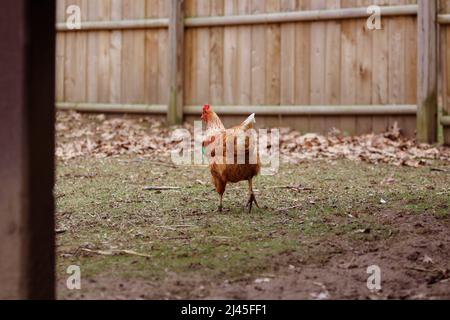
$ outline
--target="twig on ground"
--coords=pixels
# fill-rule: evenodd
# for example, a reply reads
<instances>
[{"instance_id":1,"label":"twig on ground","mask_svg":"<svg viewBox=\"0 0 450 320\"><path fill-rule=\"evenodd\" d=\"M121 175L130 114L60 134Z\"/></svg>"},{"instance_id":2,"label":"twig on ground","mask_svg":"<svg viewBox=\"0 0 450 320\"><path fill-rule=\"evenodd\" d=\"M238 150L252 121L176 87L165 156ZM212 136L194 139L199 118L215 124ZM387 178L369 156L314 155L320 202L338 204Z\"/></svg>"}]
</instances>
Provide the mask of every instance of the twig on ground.
<instances>
[{"instance_id":1,"label":"twig on ground","mask_svg":"<svg viewBox=\"0 0 450 320\"><path fill-rule=\"evenodd\" d=\"M160 226L154 226L157 228L169 229L174 231L178 228L194 228L198 226L194 225L174 225L168 226L162 225Z\"/></svg>"},{"instance_id":2,"label":"twig on ground","mask_svg":"<svg viewBox=\"0 0 450 320\"><path fill-rule=\"evenodd\" d=\"M142 189L145 191L163 191L178 190L182 189L181 187L177 187L161 186L147 186Z\"/></svg>"},{"instance_id":3,"label":"twig on ground","mask_svg":"<svg viewBox=\"0 0 450 320\"><path fill-rule=\"evenodd\" d=\"M140 257L151 258L151 256L149 255L144 254L140 253L130 250L120 250L119 253L121 253L125 254L138 256Z\"/></svg>"},{"instance_id":4,"label":"twig on ground","mask_svg":"<svg viewBox=\"0 0 450 320\"><path fill-rule=\"evenodd\" d=\"M96 218L96 215L92 214L88 212L87 213L88 215L93 218Z\"/></svg>"},{"instance_id":5,"label":"twig on ground","mask_svg":"<svg viewBox=\"0 0 450 320\"><path fill-rule=\"evenodd\" d=\"M151 258L151 256L149 255L144 254L140 253L130 250L93 250L85 248L81 248L81 251L100 255L111 256L119 254L122 254L133 255L147 258Z\"/></svg>"},{"instance_id":6,"label":"twig on ground","mask_svg":"<svg viewBox=\"0 0 450 320\"><path fill-rule=\"evenodd\" d=\"M298 191L313 191L313 189L308 187L305 187L301 185L295 186L291 185L287 185L285 186L274 186L266 188L268 189L288 189Z\"/></svg>"},{"instance_id":7,"label":"twig on ground","mask_svg":"<svg viewBox=\"0 0 450 320\"><path fill-rule=\"evenodd\" d=\"M450 173L450 170L445 169L441 168L431 168L431 171L436 172Z\"/></svg>"},{"instance_id":8,"label":"twig on ground","mask_svg":"<svg viewBox=\"0 0 450 320\"><path fill-rule=\"evenodd\" d=\"M434 272L437 270L432 269L434 270L428 270L423 268L415 267L406 267L406 268L414 271L422 272L426 272L426 273L430 272Z\"/></svg>"},{"instance_id":9,"label":"twig on ground","mask_svg":"<svg viewBox=\"0 0 450 320\"><path fill-rule=\"evenodd\" d=\"M97 254L100 255L110 256L114 255L114 253L113 251L97 250L93 250L85 248L80 248L80 251L91 253Z\"/></svg>"},{"instance_id":10,"label":"twig on ground","mask_svg":"<svg viewBox=\"0 0 450 320\"><path fill-rule=\"evenodd\" d=\"M301 204L299 205L297 205L285 208L277 209L276 212L279 212L291 210L295 209L300 208L304 205Z\"/></svg>"},{"instance_id":11,"label":"twig on ground","mask_svg":"<svg viewBox=\"0 0 450 320\"><path fill-rule=\"evenodd\" d=\"M175 169L178 168L177 166L171 163L169 163L161 161L144 161L147 163L163 166Z\"/></svg>"}]
</instances>

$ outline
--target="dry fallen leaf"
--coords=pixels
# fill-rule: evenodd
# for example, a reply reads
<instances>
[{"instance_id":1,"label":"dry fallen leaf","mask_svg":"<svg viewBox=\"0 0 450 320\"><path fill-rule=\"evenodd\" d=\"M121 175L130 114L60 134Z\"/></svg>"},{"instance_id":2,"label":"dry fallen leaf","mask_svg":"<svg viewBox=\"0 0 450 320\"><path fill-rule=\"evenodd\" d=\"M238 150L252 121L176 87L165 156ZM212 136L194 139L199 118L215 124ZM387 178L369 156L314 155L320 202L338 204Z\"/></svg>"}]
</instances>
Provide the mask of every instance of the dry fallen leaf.
<instances>
[{"instance_id":1,"label":"dry fallen leaf","mask_svg":"<svg viewBox=\"0 0 450 320\"><path fill-rule=\"evenodd\" d=\"M254 282L257 284L266 283L268 283L272 280L269 278L258 278L257 280L256 278Z\"/></svg>"},{"instance_id":2,"label":"dry fallen leaf","mask_svg":"<svg viewBox=\"0 0 450 320\"><path fill-rule=\"evenodd\" d=\"M434 262L432 258L427 255L425 255L422 260L425 264L433 264Z\"/></svg>"},{"instance_id":3,"label":"dry fallen leaf","mask_svg":"<svg viewBox=\"0 0 450 320\"><path fill-rule=\"evenodd\" d=\"M173 139L172 134L176 128L184 128L193 133L193 125L187 123L180 127L165 127L163 123L150 116L129 118L125 117L109 118L103 115L93 115L59 111L57 115L56 131L57 139L56 154L57 158L64 161L79 157L91 156L97 158L104 158L119 155L139 155L147 157L170 157L171 152L179 147L179 139ZM328 136L312 133L303 135L297 131L287 128L280 128L280 150L281 160L286 163L297 164L306 160L323 159L332 161L340 159L346 159L354 161L361 161L373 164L387 164L417 168L428 164L433 160L439 160L450 163L450 148L419 144L412 139L407 139L401 136L401 130L396 122L389 131L383 134L369 134L358 136L344 136L338 130L332 129ZM387 180L384 184L391 184L392 180Z\"/></svg>"},{"instance_id":4,"label":"dry fallen leaf","mask_svg":"<svg viewBox=\"0 0 450 320\"><path fill-rule=\"evenodd\" d=\"M381 185L390 185L395 183L394 175L392 172L392 174L384 179L381 183Z\"/></svg>"}]
</instances>

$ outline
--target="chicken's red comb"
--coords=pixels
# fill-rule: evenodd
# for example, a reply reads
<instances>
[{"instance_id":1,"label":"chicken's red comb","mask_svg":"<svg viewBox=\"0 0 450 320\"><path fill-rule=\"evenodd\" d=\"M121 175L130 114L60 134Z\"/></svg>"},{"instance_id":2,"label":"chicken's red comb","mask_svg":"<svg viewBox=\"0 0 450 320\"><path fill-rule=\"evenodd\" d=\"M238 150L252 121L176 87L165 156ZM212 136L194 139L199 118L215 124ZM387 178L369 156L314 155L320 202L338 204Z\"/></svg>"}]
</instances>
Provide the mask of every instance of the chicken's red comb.
<instances>
[{"instance_id":1,"label":"chicken's red comb","mask_svg":"<svg viewBox=\"0 0 450 320\"><path fill-rule=\"evenodd\" d=\"M203 111L205 112L210 110L210 105L207 104L203 106Z\"/></svg>"}]
</instances>

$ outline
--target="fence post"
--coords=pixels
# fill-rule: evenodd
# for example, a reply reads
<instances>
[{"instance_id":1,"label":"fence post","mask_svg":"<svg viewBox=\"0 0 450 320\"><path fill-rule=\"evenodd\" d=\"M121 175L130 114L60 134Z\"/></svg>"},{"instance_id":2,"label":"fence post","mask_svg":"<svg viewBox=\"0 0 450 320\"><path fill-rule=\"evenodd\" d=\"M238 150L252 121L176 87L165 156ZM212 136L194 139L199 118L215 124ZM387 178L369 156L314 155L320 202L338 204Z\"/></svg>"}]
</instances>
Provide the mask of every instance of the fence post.
<instances>
[{"instance_id":1,"label":"fence post","mask_svg":"<svg viewBox=\"0 0 450 320\"><path fill-rule=\"evenodd\" d=\"M54 71L55 57L55 0L36 1L26 0L2 0L1 4L0 19L0 86L0 217L0 299L55 299L55 250L54 201L52 192L54 181L54 103L55 75Z\"/></svg>"},{"instance_id":2,"label":"fence post","mask_svg":"<svg viewBox=\"0 0 450 320\"><path fill-rule=\"evenodd\" d=\"M169 79L170 83L167 118L169 125L179 124L183 122L184 84L184 0L170 0L171 2L169 28Z\"/></svg>"},{"instance_id":3,"label":"fence post","mask_svg":"<svg viewBox=\"0 0 450 320\"><path fill-rule=\"evenodd\" d=\"M438 119L437 114L437 86L438 82L437 77L438 72L437 55L437 0L418 0L418 52L417 99L418 108L417 121L417 138L419 142L434 143L437 141L437 123Z\"/></svg>"}]
</instances>

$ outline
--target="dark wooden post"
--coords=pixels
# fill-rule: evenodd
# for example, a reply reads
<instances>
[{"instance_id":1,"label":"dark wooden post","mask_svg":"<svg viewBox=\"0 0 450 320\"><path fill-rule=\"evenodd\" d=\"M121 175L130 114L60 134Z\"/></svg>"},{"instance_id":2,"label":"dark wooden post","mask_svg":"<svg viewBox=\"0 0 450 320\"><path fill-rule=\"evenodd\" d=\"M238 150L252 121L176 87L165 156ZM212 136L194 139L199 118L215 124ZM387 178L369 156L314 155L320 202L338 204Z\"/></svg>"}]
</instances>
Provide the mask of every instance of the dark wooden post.
<instances>
[{"instance_id":1,"label":"dark wooden post","mask_svg":"<svg viewBox=\"0 0 450 320\"><path fill-rule=\"evenodd\" d=\"M439 50L438 66L439 74L438 80L439 96L440 96L439 101L442 104L439 111L441 112L440 116L441 124L440 122L439 134L443 133L442 136L438 136L446 146L450 146L450 107L448 99L447 88L449 79L448 78L447 69L448 65L446 60L447 56L447 47L450 43L447 39L447 32L446 30L448 26L445 24L439 24L438 31L439 43L438 41ZM442 14L447 15L450 7L447 3L447 1L438 1L438 14Z\"/></svg>"},{"instance_id":2,"label":"dark wooden post","mask_svg":"<svg viewBox=\"0 0 450 320\"><path fill-rule=\"evenodd\" d=\"M418 105L417 124L417 138L419 142L433 143L437 141L437 128L438 122L437 109L437 83L438 85L437 59L437 0L418 0L418 76L417 101Z\"/></svg>"},{"instance_id":3,"label":"dark wooden post","mask_svg":"<svg viewBox=\"0 0 450 320\"><path fill-rule=\"evenodd\" d=\"M171 4L170 12L169 33L169 50L170 54L169 61L169 69L170 85L167 118L169 125L179 124L183 122L184 86L184 0L170 0Z\"/></svg>"},{"instance_id":4,"label":"dark wooden post","mask_svg":"<svg viewBox=\"0 0 450 320\"><path fill-rule=\"evenodd\" d=\"M54 214L54 207L52 191L54 182L54 90L55 36L55 0L1 0L0 6L0 160L0 299L54 299L55 293Z\"/></svg>"}]
</instances>

